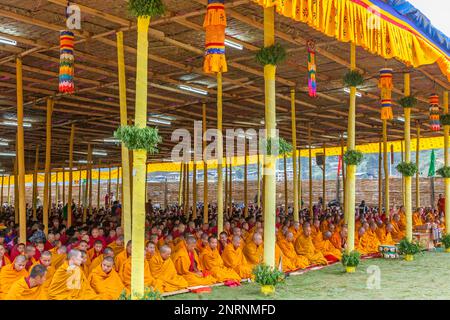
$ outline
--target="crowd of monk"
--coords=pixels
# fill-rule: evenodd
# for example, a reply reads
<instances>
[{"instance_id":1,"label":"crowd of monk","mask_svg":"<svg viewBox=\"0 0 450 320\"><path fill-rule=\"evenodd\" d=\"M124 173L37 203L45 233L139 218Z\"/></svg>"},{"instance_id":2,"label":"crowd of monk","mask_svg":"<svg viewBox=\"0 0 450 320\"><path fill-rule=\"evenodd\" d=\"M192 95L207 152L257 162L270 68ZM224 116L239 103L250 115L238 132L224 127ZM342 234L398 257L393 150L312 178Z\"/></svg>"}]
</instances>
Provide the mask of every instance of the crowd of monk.
<instances>
[{"instance_id":1,"label":"crowd of monk","mask_svg":"<svg viewBox=\"0 0 450 320\"><path fill-rule=\"evenodd\" d=\"M103 215L90 220L89 224L65 229L63 215L55 215L52 220L48 235L43 236L43 226L39 224L33 226L28 232L30 241L26 243L17 243L17 230L3 223L5 229L0 232L0 299L11 300L66 300L117 299L123 294L129 294L131 285L132 242L124 243L123 230L118 219L108 217L106 210ZM238 285L243 279L251 279L253 268L264 261L264 232L261 210L251 207L247 218L243 218L243 210L235 208L226 214L223 232L217 235L215 208L210 209L210 223L202 223L202 217L188 222L180 209L175 208L158 211L152 209L147 215L145 257L145 285L163 293L224 282ZM286 215L278 208L276 222L276 237L275 256L276 266L285 273L318 265L326 265L340 260L343 251L347 246L347 227L339 209L315 210L312 219L306 209L300 212L300 220L295 223L291 214ZM360 213L357 209L355 228L355 249L365 256L379 253L379 245L393 245L405 237L406 221L405 211L401 208L387 216L371 209ZM425 212L421 208L412 215L415 227L431 222L443 227L443 216L433 211Z\"/></svg>"}]
</instances>

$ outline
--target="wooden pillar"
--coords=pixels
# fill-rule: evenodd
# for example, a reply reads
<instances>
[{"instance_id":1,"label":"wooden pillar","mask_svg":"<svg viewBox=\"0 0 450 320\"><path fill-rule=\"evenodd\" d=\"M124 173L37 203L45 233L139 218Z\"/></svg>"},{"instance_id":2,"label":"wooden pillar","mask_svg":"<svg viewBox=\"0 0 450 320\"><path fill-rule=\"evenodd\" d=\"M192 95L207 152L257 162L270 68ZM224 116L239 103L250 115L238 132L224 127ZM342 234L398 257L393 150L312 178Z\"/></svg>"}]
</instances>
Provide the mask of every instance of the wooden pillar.
<instances>
[{"instance_id":1,"label":"wooden pillar","mask_svg":"<svg viewBox=\"0 0 450 320\"><path fill-rule=\"evenodd\" d=\"M39 166L39 143L36 147L35 163L33 177L33 186L32 205L33 217L33 221L37 221L37 212L36 208L37 196L38 192L37 191L37 182ZM1 203L3 206L3 176L2 179L2 198Z\"/></svg>"},{"instance_id":2,"label":"wooden pillar","mask_svg":"<svg viewBox=\"0 0 450 320\"><path fill-rule=\"evenodd\" d=\"M83 198L83 223L85 223L87 218L88 203L88 199L89 179L89 164L88 164L86 168L85 172L86 172L85 184ZM91 152L91 146L92 145L88 144L88 163L89 163L89 156Z\"/></svg>"},{"instance_id":3,"label":"wooden pillar","mask_svg":"<svg viewBox=\"0 0 450 320\"><path fill-rule=\"evenodd\" d=\"M344 142L343 135L341 135L341 140L340 138L341 146L341 154L342 160L341 158L342 172L343 190L343 194L341 206L342 210L345 206L345 185L346 187L345 170L346 168L344 160ZM344 212L345 225L348 222L347 217Z\"/></svg>"},{"instance_id":4,"label":"wooden pillar","mask_svg":"<svg viewBox=\"0 0 450 320\"><path fill-rule=\"evenodd\" d=\"M418 168L419 169L420 167L420 122L416 120L416 130L417 134L416 139L416 164ZM416 209L417 211L419 207L420 209L420 169L416 173L416 178L415 182L416 190Z\"/></svg>"},{"instance_id":5,"label":"wooden pillar","mask_svg":"<svg viewBox=\"0 0 450 320\"><path fill-rule=\"evenodd\" d=\"M62 184L63 182L62 187L62 195L63 207L66 203L65 188L65 169L63 166L62 175L62 179L63 177Z\"/></svg>"},{"instance_id":6,"label":"wooden pillar","mask_svg":"<svg viewBox=\"0 0 450 320\"><path fill-rule=\"evenodd\" d=\"M194 221L197 217L197 164L195 160L194 159L193 166L193 183L192 181L193 186L192 191L193 189L193 201L192 210L193 214L192 218Z\"/></svg>"},{"instance_id":7,"label":"wooden pillar","mask_svg":"<svg viewBox=\"0 0 450 320\"><path fill-rule=\"evenodd\" d=\"M405 177L402 176L401 181L401 187L402 201L402 205L405 206L405 187L404 189L405 181ZM401 162L404 162L404 140L400 141L401 145Z\"/></svg>"},{"instance_id":8,"label":"wooden pillar","mask_svg":"<svg viewBox=\"0 0 450 320\"><path fill-rule=\"evenodd\" d=\"M111 187L112 175L112 171L111 164L109 164L108 167L108 183L107 187L108 197L108 205L110 208L111 202Z\"/></svg>"},{"instance_id":9,"label":"wooden pillar","mask_svg":"<svg viewBox=\"0 0 450 320\"><path fill-rule=\"evenodd\" d=\"M390 201L389 196L390 198L389 185L389 179L390 173L389 175L388 156L387 135L387 121L385 118L383 121L382 119L383 141L383 156L384 178L384 200L385 216L389 218L390 210Z\"/></svg>"},{"instance_id":10,"label":"wooden pillar","mask_svg":"<svg viewBox=\"0 0 450 320\"><path fill-rule=\"evenodd\" d=\"M7 197L8 206L9 206L11 202L10 199L10 195L11 179L11 175L9 175L8 178L8 182Z\"/></svg>"},{"instance_id":11,"label":"wooden pillar","mask_svg":"<svg viewBox=\"0 0 450 320\"><path fill-rule=\"evenodd\" d=\"M275 174L277 161L276 156L271 154L265 156L264 163L264 211L264 263L271 267L275 267L275 231L276 209L276 178ZM276 66L268 64L264 66L265 94L265 120L266 138L276 139L276 91L275 86ZM264 9L264 47L269 47L275 44L275 29L274 25L275 15L275 7L269 7Z\"/></svg>"},{"instance_id":12,"label":"wooden pillar","mask_svg":"<svg viewBox=\"0 0 450 320\"><path fill-rule=\"evenodd\" d=\"M406 237L408 241L412 241L412 233L413 229L412 216L412 194L411 190L412 178L411 176L405 176L404 179L405 197L404 197L407 228L406 231ZM411 112L411 108L403 108L405 120L404 125L405 151L405 161L410 164L411 158L410 128ZM405 72L404 77L404 96L410 96L410 74Z\"/></svg>"},{"instance_id":13,"label":"wooden pillar","mask_svg":"<svg viewBox=\"0 0 450 320\"><path fill-rule=\"evenodd\" d=\"M60 200L59 193L59 171L55 171L55 202L56 206L58 206L58 201ZM50 194L51 196L51 191Z\"/></svg>"},{"instance_id":14,"label":"wooden pillar","mask_svg":"<svg viewBox=\"0 0 450 320\"><path fill-rule=\"evenodd\" d=\"M297 131L296 124L296 117L295 94L295 89L292 87L290 91L291 95L291 135L293 150L292 154L293 174L293 213L294 221L297 222L299 221L299 190L298 186L297 167L297 152L296 129Z\"/></svg>"},{"instance_id":15,"label":"wooden pillar","mask_svg":"<svg viewBox=\"0 0 450 320\"><path fill-rule=\"evenodd\" d=\"M18 160L18 165L19 209L19 219L20 233L19 231L20 242L26 243L26 210L25 187L25 167L24 144L24 139L23 118L24 114L23 101L23 93L22 70L22 62L21 58L17 58L16 63L16 79L17 101L17 141L18 153L15 154Z\"/></svg>"},{"instance_id":16,"label":"wooden pillar","mask_svg":"<svg viewBox=\"0 0 450 320\"><path fill-rule=\"evenodd\" d=\"M203 192L203 223L208 223L208 167L207 160L204 153L206 149L206 141L205 136L207 128L206 125L206 103L202 103L202 132L203 132L202 136L203 158L204 171Z\"/></svg>"},{"instance_id":17,"label":"wooden pillar","mask_svg":"<svg viewBox=\"0 0 450 320\"><path fill-rule=\"evenodd\" d=\"M325 211L327 207L326 196L326 147L324 143L323 148L324 155L323 162L323 183L322 190L323 194L322 196L323 204L323 208Z\"/></svg>"},{"instance_id":18,"label":"wooden pillar","mask_svg":"<svg viewBox=\"0 0 450 320\"><path fill-rule=\"evenodd\" d=\"M145 201L147 204L148 200L148 163L146 163L145 172Z\"/></svg>"},{"instance_id":19,"label":"wooden pillar","mask_svg":"<svg viewBox=\"0 0 450 320\"><path fill-rule=\"evenodd\" d=\"M245 138L244 143L244 217L248 217L248 161L247 156L248 158L247 149L247 138Z\"/></svg>"},{"instance_id":20,"label":"wooden pillar","mask_svg":"<svg viewBox=\"0 0 450 320\"><path fill-rule=\"evenodd\" d=\"M382 202L382 144L383 143L379 142L379 146L378 165L378 209L381 214Z\"/></svg>"},{"instance_id":21,"label":"wooden pillar","mask_svg":"<svg viewBox=\"0 0 450 320\"><path fill-rule=\"evenodd\" d=\"M298 184L298 206L299 210L301 210L303 206L302 203L303 196L302 181L302 175L301 170L302 172L301 155L301 149L299 149L298 152L298 176L297 180Z\"/></svg>"},{"instance_id":22,"label":"wooden pillar","mask_svg":"<svg viewBox=\"0 0 450 320\"><path fill-rule=\"evenodd\" d=\"M308 145L309 155L309 206L310 216L312 219L313 215L313 204L312 185L312 159L311 140L311 127L309 122L308 125L308 141L309 147Z\"/></svg>"},{"instance_id":23,"label":"wooden pillar","mask_svg":"<svg viewBox=\"0 0 450 320\"><path fill-rule=\"evenodd\" d=\"M165 182L164 199L164 209L168 209L168 184L167 177L165 178Z\"/></svg>"},{"instance_id":24,"label":"wooden pillar","mask_svg":"<svg viewBox=\"0 0 450 320\"><path fill-rule=\"evenodd\" d=\"M88 144L88 173L89 189L88 194L89 200L88 198L89 206L89 215L92 215L92 200L93 192L92 194L93 184L92 165L92 148L90 144Z\"/></svg>"},{"instance_id":25,"label":"wooden pillar","mask_svg":"<svg viewBox=\"0 0 450 320\"><path fill-rule=\"evenodd\" d=\"M288 192L287 173L287 163L286 154L283 154L283 159L284 177L284 204L285 214L289 213L288 212Z\"/></svg>"},{"instance_id":26,"label":"wooden pillar","mask_svg":"<svg viewBox=\"0 0 450 320\"><path fill-rule=\"evenodd\" d=\"M229 193L228 186L229 188L228 177L228 169L229 171L228 164L228 160L225 156L225 192L224 209L225 212L228 212L228 206L229 200L228 202Z\"/></svg>"},{"instance_id":27,"label":"wooden pillar","mask_svg":"<svg viewBox=\"0 0 450 320\"><path fill-rule=\"evenodd\" d=\"M445 178L445 200L446 198L445 205L445 230L446 234L450 234L450 178ZM444 166L450 166L449 151L449 136L450 126L446 125L444 127L444 147L445 161ZM449 113L449 109L448 102L449 104L448 95L448 91L444 91L443 96L443 103L444 113L447 114Z\"/></svg>"},{"instance_id":28,"label":"wooden pillar","mask_svg":"<svg viewBox=\"0 0 450 320\"><path fill-rule=\"evenodd\" d=\"M217 76L217 129L218 133L217 150L217 158L218 162L217 167L217 226L218 234L223 231L223 215L224 211L223 204L223 174L222 170L223 152L223 144L222 121L222 73L218 71Z\"/></svg>"},{"instance_id":29,"label":"wooden pillar","mask_svg":"<svg viewBox=\"0 0 450 320\"><path fill-rule=\"evenodd\" d=\"M233 196L232 183L232 157L230 160L229 178L229 207L231 213L232 211Z\"/></svg>"},{"instance_id":30,"label":"wooden pillar","mask_svg":"<svg viewBox=\"0 0 450 320\"><path fill-rule=\"evenodd\" d=\"M18 201L19 197L18 190L18 168L17 157L16 160L14 162L14 203L15 223L18 224L19 224L19 206ZM16 146L16 154L18 153L17 150L17 143Z\"/></svg>"},{"instance_id":31,"label":"wooden pillar","mask_svg":"<svg viewBox=\"0 0 450 320\"><path fill-rule=\"evenodd\" d=\"M184 166L183 162L180 162L179 182L178 195L178 204L179 208L181 208L183 199L183 184Z\"/></svg>"},{"instance_id":32,"label":"wooden pillar","mask_svg":"<svg viewBox=\"0 0 450 320\"><path fill-rule=\"evenodd\" d=\"M1 191L0 200L0 210L1 210L0 212L3 212L3 205L4 201L3 203L4 197L4 174L2 174L1 181L1 189L0 193Z\"/></svg>"},{"instance_id":33,"label":"wooden pillar","mask_svg":"<svg viewBox=\"0 0 450 320\"><path fill-rule=\"evenodd\" d=\"M356 165L347 165L347 171L346 186L347 198L345 201L345 212L347 213L348 221L347 254L348 253L354 250L355 217L355 181ZM356 107L356 87L352 86L350 89L350 99L348 115L347 144L347 150L355 150L355 129ZM351 70L356 70L356 47L354 42L351 42Z\"/></svg>"},{"instance_id":34,"label":"wooden pillar","mask_svg":"<svg viewBox=\"0 0 450 320\"><path fill-rule=\"evenodd\" d=\"M43 213L43 222L45 229L45 234L48 235L49 211L50 207L49 202L49 189L51 182L50 178L51 152L52 117L54 102L52 99L48 98L47 100L46 131L46 150L45 165L44 188Z\"/></svg>"},{"instance_id":35,"label":"wooden pillar","mask_svg":"<svg viewBox=\"0 0 450 320\"><path fill-rule=\"evenodd\" d=\"M260 165L261 167L260 160L260 155L258 150L257 157L257 207L260 208L261 206L261 170Z\"/></svg>"},{"instance_id":36,"label":"wooden pillar","mask_svg":"<svg viewBox=\"0 0 450 320\"><path fill-rule=\"evenodd\" d=\"M78 197L78 208L81 208L82 200L81 202L82 196L82 169L80 169L79 172L79 180Z\"/></svg>"},{"instance_id":37,"label":"wooden pillar","mask_svg":"<svg viewBox=\"0 0 450 320\"><path fill-rule=\"evenodd\" d=\"M97 210L101 209L100 208L101 190L100 182L101 184L101 161L99 161L99 166L97 172L98 177L97 178Z\"/></svg>"},{"instance_id":38,"label":"wooden pillar","mask_svg":"<svg viewBox=\"0 0 450 320\"><path fill-rule=\"evenodd\" d=\"M186 165L187 170L186 171L186 210L185 215L186 213L186 218L189 219L190 203L190 183L189 185L190 177L190 163L189 161Z\"/></svg>"},{"instance_id":39,"label":"wooden pillar","mask_svg":"<svg viewBox=\"0 0 450 320\"><path fill-rule=\"evenodd\" d=\"M123 170L123 176L122 181L124 191L123 192L123 201L121 201L122 209L122 223L124 230L124 235L125 245L131 238L131 184L130 163L129 151L125 144L121 142L121 163ZM121 126L127 125L127 98L126 77L124 53L123 38L123 32L119 31L116 35L117 42L118 72L119 88L120 110L120 122ZM119 202L119 166L117 169L116 198Z\"/></svg>"},{"instance_id":40,"label":"wooden pillar","mask_svg":"<svg viewBox=\"0 0 450 320\"><path fill-rule=\"evenodd\" d=\"M67 227L70 227L72 224L72 201L73 195L72 197L73 189L73 152L74 144L75 126L73 123L71 126L71 130L69 146L69 182L68 191L67 212ZM80 182L81 180L81 175L80 177Z\"/></svg>"}]
</instances>

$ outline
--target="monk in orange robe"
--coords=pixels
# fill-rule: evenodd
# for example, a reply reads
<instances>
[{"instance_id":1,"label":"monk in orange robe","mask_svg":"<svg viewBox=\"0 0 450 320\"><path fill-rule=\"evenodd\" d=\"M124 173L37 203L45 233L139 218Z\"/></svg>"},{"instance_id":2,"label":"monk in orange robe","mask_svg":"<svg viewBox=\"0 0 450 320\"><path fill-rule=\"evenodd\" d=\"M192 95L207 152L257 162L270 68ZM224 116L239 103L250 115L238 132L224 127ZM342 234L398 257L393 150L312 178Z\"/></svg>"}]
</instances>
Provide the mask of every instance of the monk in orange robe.
<instances>
[{"instance_id":1,"label":"monk in orange robe","mask_svg":"<svg viewBox=\"0 0 450 320\"><path fill-rule=\"evenodd\" d=\"M27 245L25 249L25 251L24 255L26 256L27 260L26 266L25 267L28 272L30 269L37 261L34 256L36 255L36 250L34 246L32 245Z\"/></svg>"},{"instance_id":2,"label":"monk in orange robe","mask_svg":"<svg viewBox=\"0 0 450 320\"><path fill-rule=\"evenodd\" d=\"M12 263L11 262L11 261L8 256L7 256L5 247L1 244L0 245L0 270L5 266Z\"/></svg>"},{"instance_id":3,"label":"monk in orange robe","mask_svg":"<svg viewBox=\"0 0 450 320\"><path fill-rule=\"evenodd\" d=\"M91 262L101 255L102 255L103 247L103 242L100 240L96 240L94 243L94 244L93 248L89 249L87 252L88 257Z\"/></svg>"},{"instance_id":4,"label":"monk in orange robe","mask_svg":"<svg viewBox=\"0 0 450 320\"><path fill-rule=\"evenodd\" d=\"M385 228L383 228L384 232L383 234L379 235L380 244L383 245L395 245L395 242L392 237L391 233L393 229L393 227L391 223L387 224Z\"/></svg>"},{"instance_id":5,"label":"monk in orange robe","mask_svg":"<svg viewBox=\"0 0 450 320\"><path fill-rule=\"evenodd\" d=\"M35 265L39 264L45 267L46 269L46 279L44 283L42 285L42 290L45 297L46 297L48 293L48 289L50 285L54 275L56 271L52 264L52 254L48 251L44 251L41 255L39 260Z\"/></svg>"},{"instance_id":6,"label":"monk in orange robe","mask_svg":"<svg viewBox=\"0 0 450 320\"><path fill-rule=\"evenodd\" d=\"M423 221L422 220L421 215L423 212L423 208L419 208L419 210L413 213L412 217L413 221L413 227L415 227L423 225Z\"/></svg>"},{"instance_id":7,"label":"monk in orange robe","mask_svg":"<svg viewBox=\"0 0 450 320\"><path fill-rule=\"evenodd\" d=\"M132 240L128 241L126 248L122 252L115 256L115 268L116 272L119 272L122 266L125 262L131 255L131 241Z\"/></svg>"},{"instance_id":8,"label":"monk in orange robe","mask_svg":"<svg viewBox=\"0 0 450 320\"><path fill-rule=\"evenodd\" d=\"M195 249L196 247L196 239L190 235L185 241L185 244L173 255L172 259L175 265L176 270L178 274L182 276L188 283L188 287L201 286L205 286L213 284L217 282L217 281L212 275L205 271L204 271L197 253Z\"/></svg>"},{"instance_id":9,"label":"monk in orange robe","mask_svg":"<svg viewBox=\"0 0 450 320\"><path fill-rule=\"evenodd\" d=\"M225 266L234 270L242 279L251 278L253 277L252 272L252 265L248 263L242 249L241 242L243 242L239 235L234 235L231 243L227 244L222 254L222 258Z\"/></svg>"},{"instance_id":10,"label":"monk in orange robe","mask_svg":"<svg viewBox=\"0 0 450 320\"><path fill-rule=\"evenodd\" d=\"M62 246L57 248L55 249L57 250L50 250L50 251L52 254L52 265L55 269L56 270L62 265L67 258L67 250L66 246Z\"/></svg>"},{"instance_id":11,"label":"monk in orange robe","mask_svg":"<svg viewBox=\"0 0 450 320\"><path fill-rule=\"evenodd\" d=\"M393 226L392 235L394 241L399 242L406 236L406 229L404 228L403 227L400 221L400 216L396 214L395 214L391 222L392 226Z\"/></svg>"},{"instance_id":12,"label":"monk in orange robe","mask_svg":"<svg viewBox=\"0 0 450 320\"><path fill-rule=\"evenodd\" d=\"M93 260L89 267L89 269L88 273L90 274L97 266L101 265L102 261L107 257L110 257L114 259L114 251L110 247L106 247L101 255L100 255Z\"/></svg>"},{"instance_id":13,"label":"monk in orange robe","mask_svg":"<svg viewBox=\"0 0 450 320\"><path fill-rule=\"evenodd\" d=\"M240 281L241 279L239 275L232 269L225 266L217 248L217 238L213 236L210 236L209 241L209 247L205 248L200 256L200 260L203 266L207 271L211 272L214 277L219 282L230 280Z\"/></svg>"},{"instance_id":14,"label":"monk in orange robe","mask_svg":"<svg viewBox=\"0 0 450 320\"><path fill-rule=\"evenodd\" d=\"M295 240L294 237L295 237L292 232L287 232L285 238L281 240L277 243L279 246L284 255L291 260L294 266L293 270L294 269L301 269L305 268L309 265L309 261L308 260L305 256L299 255L296 253L294 245Z\"/></svg>"},{"instance_id":15,"label":"monk in orange robe","mask_svg":"<svg viewBox=\"0 0 450 320\"><path fill-rule=\"evenodd\" d=\"M244 255L247 261L251 266L252 268L257 265L262 263L263 262L264 254L264 248L262 236L259 232L255 232L253 235L252 240L247 242L243 250Z\"/></svg>"},{"instance_id":16,"label":"monk in orange robe","mask_svg":"<svg viewBox=\"0 0 450 320\"><path fill-rule=\"evenodd\" d=\"M369 229L367 231L363 228L359 229L361 230L359 239L359 243L357 249L360 253L365 254L369 254L378 253L379 249L380 241L376 235L375 231L376 229L376 223L372 222Z\"/></svg>"},{"instance_id":17,"label":"monk in orange robe","mask_svg":"<svg viewBox=\"0 0 450 320\"><path fill-rule=\"evenodd\" d=\"M7 265L0 270L0 299L4 298L13 284L15 282L21 278L27 277L28 273L25 267L27 262L27 258L23 255L17 256L12 264Z\"/></svg>"},{"instance_id":18,"label":"monk in orange robe","mask_svg":"<svg viewBox=\"0 0 450 320\"><path fill-rule=\"evenodd\" d=\"M332 262L340 261L342 257L342 253L340 249L335 248L335 247L331 242L330 240L332 235L330 231L327 231L323 233L323 238L321 242L316 244L315 242L314 244L316 249L322 252L324 256L330 264Z\"/></svg>"},{"instance_id":19,"label":"monk in orange robe","mask_svg":"<svg viewBox=\"0 0 450 320\"><path fill-rule=\"evenodd\" d=\"M345 245L344 246L347 235L348 230L346 225L342 225L339 231L335 231L332 235L330 239L330 241L334 246L335 248L340 250L344 249Z\"/></svg>"},{"instance_id":20,"label":"monk in orange robe","mask_svg":"<svg viewBox=\"0 0 450 320\"><path fill-rule=\"evenodd\" d=\"M125 286L122 281L120 277L117 273L114 268L114 261L113 257L109 256L105 256L101 264L96 266L92 271L89 276L88 281L93 290L98 294L100 300L117 300L123 291L126 291Z\"/></svg>"},{"instance_id":21,"label":"monk in orange robe","mask_svg":"<svg viewBox=\"0 0 450 320\"><path fill-rule=\"evenodd\" d=\"M278 244L279 243L275 243L275 267L280 270L284 272L288 272L291 271L296 270L295 265L282 251Z\"/></svg>"},{"instance_id":22,"label":"monk in orange robe","mask_svg":"<svg viewBox=\"0 0 450 320\"><path fill-rule=\"evenodd\" d=\"M34 265L30 270L30 275L25 277L21 277L13 283L8 291L8 293L4 296L4 300L46 300L47 298L43 288L43 284L45 283L47 270L44 265Z\"/></svg>"},{"instance_id":23,"label":"monk in orange robe","mask_svg":"<svg viewBox=\"0 0 450 320\"><path fill-rule=\"evenodd\" d=\"M315 248L311 237L311 228L309 223L305 222L303 225L303 229L301 234L297 238L294 245L297 254L301 255L306 257L311 264L326 265L328 264L327 260L320 251Z\"/></svg>"},{"instance_id":24,"label":"monk in orange robe","mask_svg":"<svg viewBox=\"0 0 450 320\"><path fill-rule=\"evenodd\" d=\"M89 273L89 268L91 263L88 256L86 251L84 251L80 250L80 251L82 255L82 262L80 266L80 267L84 274L86 278L88 277Z\"/></svg>"},{"instance_id":25,"label":"monk in orange robe","mask_svg":"<svg viewBox=\"0 0 450 320\"><path fill-rule=\"evenodd\" d=\"M199 255L200 256L204 250L205 249L208 247L209 247L209 243L208 239L209 237L207 233L203 233L201 236L201 239L197 240L197 243L196 248Z\"/></svg>"},{"instance_id":26,"label":"monk in orange robe","mask_svg":"<svg viewBox=\"0 0 450 320\"><path fill-rule=\"evenodd\" d=\"M295 240L297 236L302 232L300 223L297 221L295 221L291 227L290 226L289 231L293 234L294 238Z\"/></svg>"},{"instance_id":27,"label":"monk in orange robe","mask_svg":"<svg viewBox=\"0 0 450 320\"><path fill-rule=\"evenodd\" d=\"M90 286L84 273L80 268L83 259L80 251L75 249L74 249L69 252L67 261L64 262L62 266L58 268L54 275L51 283L48 289L48 300L96 300L97 296Z\"/></svg>"},{"instance_id":28,"label":"monk in orange robe","mask_svg":"<svg viewBox=\"0 0 450 320\"><path fill-rule=\"evenodd\" d=\"M178 275L174 264L171 258L170 259L172 249L167 245L163 245L158 252L156 252L150 260L149 265L152 276L160 281L163 292L169 292L184 289L188 287L188 283L182 276Z\"/></svg>"},{"instance_id":29,"label":"monk in orange robe","mask_svg":"<svg viewBox=\"0 0 450 320\"><path fill-rule=\"evenodd\" d=\"M114 256L116 256L124 250L124 236L119 236L116 240L108 245L108 247L112 249L114 252Z\"/></svg>"}]
</instances>

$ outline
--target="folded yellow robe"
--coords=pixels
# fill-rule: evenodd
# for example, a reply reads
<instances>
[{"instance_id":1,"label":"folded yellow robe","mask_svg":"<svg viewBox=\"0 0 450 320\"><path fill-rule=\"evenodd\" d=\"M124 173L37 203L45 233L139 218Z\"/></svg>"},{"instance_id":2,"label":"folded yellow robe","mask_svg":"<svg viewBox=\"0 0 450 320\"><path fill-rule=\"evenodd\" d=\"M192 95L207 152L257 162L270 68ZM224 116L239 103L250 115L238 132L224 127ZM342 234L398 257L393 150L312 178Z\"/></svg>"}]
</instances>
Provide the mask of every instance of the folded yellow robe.
<instances>
[{"instance_id":1,"label":"folded yellow robe","mask_svg":"<svg viewBox=\"0 0 450 320\"><path fill-rule=\"evenodd\" d=\"M305 268L309 265L309 261L305 256L299 255L296 253L295 248L293 242L288 241L284 239L280 241L279 240L278 244L280 248L284 255L290 259L293 263L295 267L295 269Z\"/></svg>"},{"instance_id":2,"label":"folded yellow robe","mask_svg":"<svg viewBox=\"0 0 450 320\"><path fill-rule=\"evenodd\" d=\"M125 286L116 271L113 268L110 273L106 274L102 269L102 265L97 265L90 274L88 279L89 283L94 291L99 295L99 300L118 300L121 293L125 290Z\"/></svg>"},{"instance_id":3,"label":"folded yellow robe","mask_svg":"<svg viewBox=\"0 0 450 320\"><path fill-rule=\"evenodd\" d=\"M251 241L247 242L245 246L244 247L243 252L249 264L253 267L263 262L264 256L264 249L263 244L256 246L256 245L252 239Z\"/></svg>"},{"instance_id":4,"label":"folded yellow robe","mask_svg":"<svg viewBox=\"0 0 450 320\"><path fill-rule=\"evenodd\" d=\"M240 281L241 277L232 269L225 266L223 261L217 248L213 251L208 245L203 251L200 257L202 264L206 270L212 273L214 277L219 281L217 282L222 282L228 280L233 280Z\"/></svg>"},{"instance_id":5,"label":"folded yellow robe","mask_svg":"<svg viewBox=\"0 0 450 320\"><path fill-rule=\"evenodd\" d=\"M222 258L225 266L230 268L234 270L240 277L244 279L253 277L252 270L253 266L248 263L244 255L243 251L241 247L235 249L233 244L229 243L225 248L222 254Z\"/></svg>"},{"instance_id":6,"label":"folded yellow robe","mask_svg":"<svg viewBox=\"0 0 450 320\"><path fill-rule=\"evenodd\" d=\"M328 263L322 252L318 251L315 247L312 241L311 236L307 237L302 232L297 238L294 245L297 254L301 255L306 257L311 264L327 265Z\"/></svg>"},{"instance_id":7,"label":"folded yellow robe","mask_svg":"<svg viewBox=\"0 0 450 320\"><path fill-rule=\"evenodd\" d=\"M164 260L158 251L151 258L149 262L150 271L153 277L161 281L162 285L163 292L168 292L175 291L187 288L189 286L188 283L182 276L178 275L174 264L170 257L168 259Z\"/></svg>"},{"instance_id":8,"label":"folded yellow robe","mask_svg":"<svg viewBox=\"0 0 450 320\"><path fill-rule=\"evenodd\" d=\"M21 278L14 282L6 295L5 294L4 300L46 300L46 294L45 296L43 285L38 286L31 288L29 286L25 279L25 277L21 277Z\"/></svg>"},{"instance_id":9,"label":"folded yellow robe","mask_svg":"<svg viewBox=\"0 0 450 320\"><path fill-rule=\"evenodd\" d=\"M24 269L23 269L19 272L16 271L14 263L7 265L0 270L0 299L1 299L7 294L13 283L20 279L28 276L28 272Z\"/></svg>"}]
</instances>

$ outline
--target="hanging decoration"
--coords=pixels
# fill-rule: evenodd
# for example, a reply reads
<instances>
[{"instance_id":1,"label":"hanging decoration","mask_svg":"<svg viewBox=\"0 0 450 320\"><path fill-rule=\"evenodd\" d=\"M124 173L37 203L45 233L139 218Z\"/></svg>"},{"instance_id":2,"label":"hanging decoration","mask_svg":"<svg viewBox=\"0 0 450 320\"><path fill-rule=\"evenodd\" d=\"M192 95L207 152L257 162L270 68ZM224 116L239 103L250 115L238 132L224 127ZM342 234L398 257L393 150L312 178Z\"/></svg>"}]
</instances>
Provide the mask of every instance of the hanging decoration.
<instances>
[{"instance_id":1,"label":"hanging decoration","mask_svg":"<svg viewBox=\"0 0 450 320\"><path fill-rule=\"evenodd\" d=\"M430 115L430 122L431 130L434 131L439 131L440 129L440 125L439 104L439 98L437 94L432 94L429 96L429 100L430 108L429 107Z\"/></svg>"},{"instance_id":2,"label":"hanging decoration","mask_svg":"<svg viewBox=\"0 0 450 320\"><path fill-rule=\"evenodd\" d=\"M60 32L60 57L59 80L59 93L67 93L71 94L75 92L74 81L74 32L66 30Z\"/></svg>"},{"instance_id":3,"label":"hanging decoration","mask_svg":"<svg viewBox=\"0 0 450 320\"><path fill-rule=\"evenodd\" d=\"M393 120L392 103L392 97L391 99L392 94L393 84L392 78L393 70L390 68L382 68L379 72L379 81L378 86L381 90L381 120Z\"/></svg>"},{"instance_id":4,"label":"hanging decoration","mask_svg":"<svg viewBox=\"0 0 450 320\"><path fill-rule=\"evenodd\" d=\"M225 38L226 18L224 0L208 0L207 13L206 13L203 26L206 32L205 39L205 47L204 72L209 73L227 72L227 66L225 54Z\"/></svg>"},{"instance_id":5,"label":"hanging decoration","mask_svg":"<svg viewBox=\"0 0 450 320\"><path fill-rule=\"evenodd\" d=\"M308 82L309 96L312 97L317 97L317 91L316 72L317 70L315 60L315 43L312 39L307 42L308 52Z\"/></svg>"}]
</instances>

